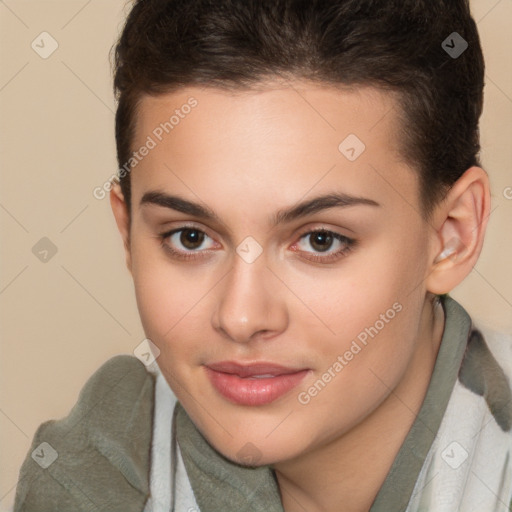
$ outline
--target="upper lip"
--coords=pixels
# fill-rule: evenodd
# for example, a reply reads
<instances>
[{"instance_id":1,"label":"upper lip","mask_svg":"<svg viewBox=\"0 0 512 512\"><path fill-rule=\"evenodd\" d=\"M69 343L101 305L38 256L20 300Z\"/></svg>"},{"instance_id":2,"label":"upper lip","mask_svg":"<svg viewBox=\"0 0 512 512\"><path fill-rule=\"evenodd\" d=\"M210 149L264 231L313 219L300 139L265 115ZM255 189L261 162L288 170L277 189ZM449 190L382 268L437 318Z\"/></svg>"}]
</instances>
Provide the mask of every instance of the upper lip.
<instances>
[{"instance_id":1,"label":"upper lip","mask_svg":"<svg viewBox=\"0 0 512 512\"><path fill-rule=\"evenodd\" d=\"M270 375L274 376L295 373L307 369L305 368L295 368L287 367L273 363L267 362L257 362L249 364L244 364L233 361L222 361L214 363L208 364L206 366L211 369L220 372L238 375L240 377L249 377L257 375Z\"/></svg>"}]
</instances>

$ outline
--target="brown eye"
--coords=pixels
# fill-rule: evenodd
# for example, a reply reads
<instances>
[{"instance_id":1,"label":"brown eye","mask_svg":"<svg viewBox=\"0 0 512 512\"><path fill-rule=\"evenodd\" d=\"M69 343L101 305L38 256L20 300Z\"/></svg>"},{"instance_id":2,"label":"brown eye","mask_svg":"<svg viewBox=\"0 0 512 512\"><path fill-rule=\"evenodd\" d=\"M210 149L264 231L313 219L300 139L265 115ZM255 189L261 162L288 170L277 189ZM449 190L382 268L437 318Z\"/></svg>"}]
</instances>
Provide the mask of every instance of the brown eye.
<instances>
[{"instance_id":1,"label":"brown eye","mask_svg":"<svg viewBox=\"0 0 512 512\"><path fill-rule=\"evenodd\" d=\"M325 231L319 231L311 234L310 243L311 247L320 252L328 251L332 245L334 238L329 232Z\"/></svg>"},{"instance_id":2,"label":"brown eye","mask_svg":"<svg viewBox=\"0 0 512 512\"><path fill-rule=\"evenodd\" d=\"M174 258L179 259L192 259L206 256L209 250L215 248L215 241L203 231L197 228L189 226L183 226L160 235L161 244L165 251Z\"/></svg>"},{"instance_id":3,"label":"brown eye","mask_svg":"<svg viewBox=\"0 0 512 512\"><path fill-rule=\"evenodd\" d=\"M295 246L303 259L321 263L331 263L347 255L357 243L356 240L347 237L335 232L325 229L317 229L306 233L301 236L299 241Z\"/></svg>"},{"instance_id":4,"label":"brown eye","mask_svg":"<svg viewBox=\"0 0 512 512\"><path fill-rule=\"evenodd\" d=\"M188 228L190 229L185 229L181 230L181 234L179 238L180 243L187 249L192 250L199 248L203 242L206 234L196 229L192 229Z\"/></svg>"}]
</instances>

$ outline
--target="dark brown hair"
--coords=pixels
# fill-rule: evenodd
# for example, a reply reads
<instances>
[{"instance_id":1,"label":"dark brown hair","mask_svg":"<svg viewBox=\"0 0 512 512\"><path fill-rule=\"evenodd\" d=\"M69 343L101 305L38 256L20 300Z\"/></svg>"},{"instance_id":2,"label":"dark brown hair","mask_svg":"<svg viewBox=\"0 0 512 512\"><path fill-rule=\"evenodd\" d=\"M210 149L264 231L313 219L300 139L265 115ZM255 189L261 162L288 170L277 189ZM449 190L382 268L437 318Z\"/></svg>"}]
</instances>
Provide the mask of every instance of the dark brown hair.
<instances>
[{"instance_id":1,"label":"dark brown hair","mask_svg":"<svg viewBox=\"0 0 512 512\"><path fill-rule=\"evenodd\" d=\"M478 124L483 102L484 62L476 25L470 14L468 0L135 0L115 48L114 87L118 103L116 115L116 142L119 167L125 166L131 156L138 101L142 94L160 94L191 85L243 90L275 77L307 79L336 86L355 86L368 85L396 93L400 110L399 150L404 159L419 172L422 214L427 218L433 208L465 170L474 165L480 165ZM130 173L126 173L119 181L126 201L130 205ZM458 56L449 50L463 47L466 41L469 47Z\"/></svg>"}]
</instances>

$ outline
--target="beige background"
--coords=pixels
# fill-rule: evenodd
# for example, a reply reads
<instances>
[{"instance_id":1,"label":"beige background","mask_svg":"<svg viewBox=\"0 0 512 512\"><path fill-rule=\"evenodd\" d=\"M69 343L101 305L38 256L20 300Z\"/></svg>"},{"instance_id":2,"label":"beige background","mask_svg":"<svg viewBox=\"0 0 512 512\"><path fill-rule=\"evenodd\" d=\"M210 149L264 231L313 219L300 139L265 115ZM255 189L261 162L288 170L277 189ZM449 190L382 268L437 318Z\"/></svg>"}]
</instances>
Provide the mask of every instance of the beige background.
<instances>
[{"instance_id":1,"label":"beige background","mask_svg":"<svg viewBox=\"0 0 512 512\"><path fill-rule=\"evenodd\" d=\"M0 277L1 337L0 356L0 511L11 510L19 468L36 429L42 421L66 415L86 380L107 358L119 353L131 353L144 337L137 313L131 279L125 267L121 241L116 230L108 199L95 200L92 189L103 184L116 170L114 138L114 103L108 54L129 8L123 0L68 0L54 1L0 0L0 56L1 160L0 227L2 235ZM468 279L452 293L477 320L512 334L512 275L510 268L512 249L512 124L512 80L510 24L512 20L512 0L472 0L472 10L480 29L487 66L485 111L481 123L484 166L491 176L493 211L482 257ZM31 47L32 42L42 32L47 30L60 46L48 59L42 59ZM50 238L58 252L44 264L31 251L42 237Z\"/></svg>"}]
</instances>

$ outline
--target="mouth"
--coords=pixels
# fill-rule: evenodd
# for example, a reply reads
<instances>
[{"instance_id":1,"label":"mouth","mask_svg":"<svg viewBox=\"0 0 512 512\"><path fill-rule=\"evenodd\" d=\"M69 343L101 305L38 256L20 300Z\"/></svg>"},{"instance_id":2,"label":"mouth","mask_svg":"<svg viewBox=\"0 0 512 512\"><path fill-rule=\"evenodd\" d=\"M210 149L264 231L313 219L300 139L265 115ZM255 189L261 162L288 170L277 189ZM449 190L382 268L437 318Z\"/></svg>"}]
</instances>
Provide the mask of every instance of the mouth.
<instances>
[{"instance_id":1,"label":"mouth","mask_svg":"<svg viewBox=\"0 0 512 512\"><path fill-rule=\"evenodd\" d=\"M311 370L307 368L293 368L266 362L261 362L245 365L232 361L224 361L205 365L205 369L211 383L215 390L232 403L252 406L268 404L287 393L297 386Z\"/></svg>"}]
</instances>

